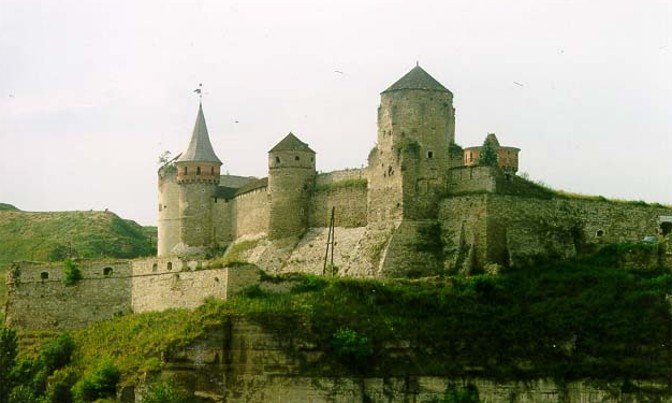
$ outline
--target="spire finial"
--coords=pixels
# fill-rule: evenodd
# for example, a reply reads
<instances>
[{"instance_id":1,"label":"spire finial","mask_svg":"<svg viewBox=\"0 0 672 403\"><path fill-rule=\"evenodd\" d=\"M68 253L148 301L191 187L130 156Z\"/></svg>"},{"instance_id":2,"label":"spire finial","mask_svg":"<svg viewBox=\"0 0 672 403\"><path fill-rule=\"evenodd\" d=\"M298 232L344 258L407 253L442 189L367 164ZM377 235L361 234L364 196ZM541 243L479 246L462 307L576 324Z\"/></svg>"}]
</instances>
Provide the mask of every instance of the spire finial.
<instances>
[{"instance_id":1,"label":"spire finial","mask_svg":"<svg viewBox=\"0 0 672 403\"><path fill-rule=\"evenodd\" d=\"M416 67L419 67L419 62L420 61L416 60Z\"/></svg>"},{"instance_id":2,"label":"spire finial","mask_svg":"<svg viewBox=\"0 0 672 403\"><path fill-rule=\"evenodd\" d=\"M202 83L199 83L199 87L192 92L199 94L199 103L202 103Z\"/></svg>"}]
</instances>

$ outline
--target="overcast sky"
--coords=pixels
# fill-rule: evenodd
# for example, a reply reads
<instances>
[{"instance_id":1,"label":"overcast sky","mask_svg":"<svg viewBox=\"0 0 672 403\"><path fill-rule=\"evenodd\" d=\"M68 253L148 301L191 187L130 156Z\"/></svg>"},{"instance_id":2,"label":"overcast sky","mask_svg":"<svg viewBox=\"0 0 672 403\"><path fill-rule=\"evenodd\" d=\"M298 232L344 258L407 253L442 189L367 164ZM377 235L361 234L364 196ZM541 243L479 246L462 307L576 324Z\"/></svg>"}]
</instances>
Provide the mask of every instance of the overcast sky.
<instances>
[{"instance_id":1,"label":"overcast sky","mask_svg":"<svg viewBox=\"0 0 672 403\"><path fill-rule=\"evenodd\" d=\"M306 0L302 1L64 1L0 0L0 200L29 211L106 209L145 224L156 224L156 158L165 149L177 154L187 147L199 104L193 89L203 82L205 115L212 142L227 172L239 175L266 176L266 151L291 131L317 151L317 168L323 171L362 166L376 139L376 113L380 93L417 63L455 94L456 140L462 147L480 144L488 132L495 132L502 144L521 148L519 169L555 188L613 198L672 203L672 1L445 1Z\"/></svg>"}]
</instances>

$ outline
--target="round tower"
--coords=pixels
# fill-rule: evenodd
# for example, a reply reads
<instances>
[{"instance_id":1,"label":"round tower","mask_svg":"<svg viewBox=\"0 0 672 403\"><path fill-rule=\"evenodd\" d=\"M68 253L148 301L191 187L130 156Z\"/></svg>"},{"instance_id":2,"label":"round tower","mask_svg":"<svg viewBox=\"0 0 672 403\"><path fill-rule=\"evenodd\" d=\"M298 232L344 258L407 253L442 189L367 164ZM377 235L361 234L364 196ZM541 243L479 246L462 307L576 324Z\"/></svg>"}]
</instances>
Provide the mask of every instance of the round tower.
<instances>
[{"instance_id":1,"label":"round tower","mask_svg":"<svg viewBox=\"0 0 672 403\"><path fill-rule=\"evenodd\" d=\"M270 207L269 238L274 239L300 235L307 227L309 210L310 196L312 192L316 173L315 168L315 153L308 145L299 140L294 134L290 133L268 152L269 163L268 187Z\"/></svg>"},{"instance_id":2,"label":"round tower","mask_svg":"<svg viewBox=\"0 0 672 403\"><path fill-rule=\"evenodd\" d=\"M436 214L438 199L446 187L445 179L450 165L450 145L454 143L455 131L455 123L453 103L453 94L418 65L382 93L378 113L378 127L377 146L369 157L369 214L372 219L383 220L406 218L429 218Z\"/></svg>"},{"instance_id":3,"label":"round tower","mask_svg":"<svg viewBox=\"0 0 672 403\"><path fill-rule=\"evenodd\" d=\"M177 214L167 211L164 216L168 219L159 222L159 234L164 234L164 239L159 238L161 255L176 253L188 253L201 248L213 245L213 219L212 214L214 193L219 183L221 162L213 150L209 137L201 104L199 108L191 139L187 150L180 155L174 163L174 181L177 191L170 186L160 187L160 199L176 200ZM179 234L175 240L175 233Z\"/></svg>"}]
</instances>

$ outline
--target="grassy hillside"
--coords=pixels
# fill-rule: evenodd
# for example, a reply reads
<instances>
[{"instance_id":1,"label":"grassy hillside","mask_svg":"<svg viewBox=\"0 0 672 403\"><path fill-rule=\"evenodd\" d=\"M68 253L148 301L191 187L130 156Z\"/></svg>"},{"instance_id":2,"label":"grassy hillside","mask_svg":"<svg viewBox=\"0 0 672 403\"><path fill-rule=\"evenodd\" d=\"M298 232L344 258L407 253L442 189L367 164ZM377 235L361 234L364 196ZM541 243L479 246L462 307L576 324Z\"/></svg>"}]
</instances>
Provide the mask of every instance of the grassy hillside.
<instances>
[{"instance_id":1,"label":"grassy hillside","mask_svg":"<svg viewBox=\"0 0 672 403\"><path fill-rule=\"evenodd\" d=\"M122 383L131 383L144 372L160 369L162 352L178 349L214 327L218 329L232 316L245 316L284 339L307 338L325 352L322 365L310 367L312 371L325 371L334 375L382 376L433 375L460 377L478 376L494 379L519 379L553 378L558 381L575 379L620 380L632 387L628 380L639 379L666 380L672 372L672 316L666 296L672 293L672 274L661 272L627 271L616 269L617 253L610 249L588 260L543 265L495 276L454 277L427 281L365 280L294 275L265 278L267 283L287 282L291 292L273 293L262 285L251 286L242 295L226 302L211 300L195 311L179 310L126 316L95 324L72 335L76 347L68 371L86 378L106 364L120 371ZM411 346L414 355L386 354L390 342Z\"/></svg>"},{"instance_id":2,"label":"grassy hillside","mask_svg":"<svg viewBox=\"0 0 672 403\"><path fill-rule=\"evenodd\" d=\"M143 227L133 221L123 219L111 212L91 211L47 212L24 212L8 204L0 204L0 304L2 304L5 296L4 283L5 273L10 263L16 260L45 261L61 261L69 256L85 258L113 257L118 258L132 258L154 254L156 242L156 227Z\"/></svg>"}]
</instances>

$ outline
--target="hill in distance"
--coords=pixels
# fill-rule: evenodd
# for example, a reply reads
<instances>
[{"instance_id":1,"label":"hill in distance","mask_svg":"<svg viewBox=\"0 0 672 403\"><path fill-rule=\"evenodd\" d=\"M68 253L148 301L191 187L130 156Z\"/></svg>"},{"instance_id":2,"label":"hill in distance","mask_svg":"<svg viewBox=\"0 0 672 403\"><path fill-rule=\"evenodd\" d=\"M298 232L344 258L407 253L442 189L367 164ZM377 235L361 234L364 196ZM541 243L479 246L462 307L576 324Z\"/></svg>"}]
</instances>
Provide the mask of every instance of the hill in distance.
<instances>
[{"instance_id":1,"label":"hill in distance","mask_svg":"<svg viewBox=\"0 0 672 403\"><path fill-rule=\"evenodd\" d=\"M24 212L9 204L0 203L0 269L5 268L10 262L19 260L42 261L60 261L69 257L90 258L133 258L155 254L156 236L156 227L144 227L131 220L124 220L112 212L104 211L29 212Z\"/></svg>"}]
</instances>

